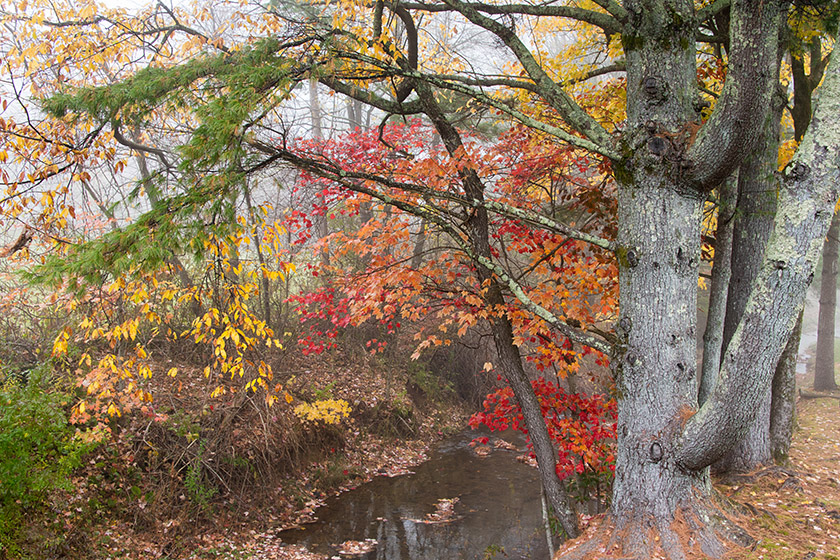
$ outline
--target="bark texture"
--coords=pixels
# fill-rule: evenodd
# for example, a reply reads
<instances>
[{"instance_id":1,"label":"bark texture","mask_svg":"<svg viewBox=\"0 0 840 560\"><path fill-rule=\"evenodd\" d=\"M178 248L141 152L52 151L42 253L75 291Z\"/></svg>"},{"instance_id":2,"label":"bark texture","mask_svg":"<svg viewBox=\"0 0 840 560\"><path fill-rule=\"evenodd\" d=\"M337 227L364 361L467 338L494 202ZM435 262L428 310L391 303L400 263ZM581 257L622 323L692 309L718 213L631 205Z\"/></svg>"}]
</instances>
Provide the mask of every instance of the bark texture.
<instances>
[{"instance_id":1,"label":"bark texture","mask_svg":"<svg viewBox=\"0 0 840 560\"><path fill-rule=\"evenodd\" d=\"M814 381L813 388L817 391L829 391L837 388L835 377L835 323L838 262L838 251L840 247L840 213L835 213L823 246L817 341Z\"/></svg>"},{"instance_id":2,"label":"bark texture","mask_svg":"<svg viewBox=\"0 0 840 560\"><path fill-rule=\"evenodd\" d=\"M681 465L682 430L685 422L696 412L698 384L696 364L696 307L700 252L700 219L705 193L729 176L755 144L755 130L761 130L767 115L776 56L779 4L742 2L733 7L729 78L714 115L695 137L689 132L698 125L694 33L694 7L692 2L626 2L633 24L623 37L627 64L628 130L625 134L628 152L632 154L616 174L619 181L618 259L621 298L620 333L624 339L616 370L619 395L616 472L611 509L614 539L625 557L648 558L661 554L671 558L684 558L690 547L699 547L706 556L720 557L734 533L716 521L707 465L683 469ZM594 557L591 550L581 557Z\"/></svg>"},{"instance_id":3,"label":"bark texture","mask_svg":"<svg viewBox=\"0 0 840 560\"><path fill-rule=\"evenodd\" d=\"M728 347L735 331L743 316L753 283L760 269L767 244L773 229L777 203L778 180L776 172L779 143L779 135L782 104L778 103L769 113L756 148L739 169L738 194L732 255L732 274L729 285L722 346L724 350ZM750 471L771 460L770 439L769 435L770 425L771 390L769 382L761 397L757 417L746 436L735 442L730 452L712 467L716 472L737 473ZM775 363L769 367L775 370Z\"/></svg>"},{"instance_id":4,"label":"bark texture","mask_svg":"<svg viewBox=\"0 0 840 560\"><path fill-rule=\"evenodd\" d=\"M725 454L733 434L740 436L746 432L754 419L764 388L770 383L771 365L776 363L793 331L817 262L822 244L832 218L840 184L840 57L831 57L815 115L794 159L787 169L780 193L776 225L742 319L725 354L718 382L713 393L700 410L688 420L678 443L677 462L684 469L695 470L711 464ZM742 375L751 370L754 375Z\"/></svg>"},{"instance_id":5,"label":"bark texture","mask_svg":"<svg viewBox=\"0 0 840 560\"><path fill-rule=\"evenodd\" d=\"M738 196L737 177L729 177L720 188L720 199L718 211L714 251L714 262L711 275L708 313L703 339L703 359L698 394L698 402L702 405L708 397L716 381L721 359L728 293L728 288L732 272L732 256L734 221Z\"/></svg>"},{"instance_id":6,"label":"bark texture","mask_svg":"<svg viewBox=\"0 0 840 560\"><path fill-rule=\"evenodd\" d=\"M770 416L770 435L771 455L777 464L784 465L789 462L789 452L795 419L796 379L795 381L796 362L802 327L802 313L800 312L795 328L777 364L772 383L771 411Z\"/></svg>"}]
</instances>

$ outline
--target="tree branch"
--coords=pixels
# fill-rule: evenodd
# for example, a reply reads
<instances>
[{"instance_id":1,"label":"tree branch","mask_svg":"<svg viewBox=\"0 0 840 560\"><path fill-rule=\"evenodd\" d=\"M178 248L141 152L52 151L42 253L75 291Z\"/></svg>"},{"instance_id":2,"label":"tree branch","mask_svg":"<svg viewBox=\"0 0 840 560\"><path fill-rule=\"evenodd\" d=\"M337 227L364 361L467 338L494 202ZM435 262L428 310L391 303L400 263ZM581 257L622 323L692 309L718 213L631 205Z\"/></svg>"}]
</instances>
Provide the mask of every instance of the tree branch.
<instances>
[{"instance_id":1,"label":"tree branch","mask_svg":"<svg viewBox=\"0 0 840 560\"><path fill-rule=\"evenodd\" d=\"M492 4L469 2L464 4L475 11L490 14L514 14L531 15L543 17L555 17L571 19L591 24L601 29L608 35L617 34L621 32L621 24L613 15L571 6L561 6L542 4L535 5L531 4ZM430 4L422 2L408 2L400 4L408 10L431 12L440 12L461 11L446 4Z\"/></svg>"},{"instance_id":2,"label":"tree branch","mask_svg":"<svg viewBox=\"0 0 840 560\"><path fill-rule=\"evenodd\" d=\"M539 89L540 96L553 108L558 111L565 121L575 130L579 132L594 144L600 147L598 153L609 151L614 141L609 133L593 118L582 109L546 72L530 51L512 29L491 18L480 13L471 5L458 0L443 0L447 4L456 10L473 23L491 32L501 39L521 63L525 71Z\"/></svg>"},{"instance_id":3,"label":"tree branch","mask_svg":"<svg viewBox=\"0 0 840 560\"><path fill-rule=\"evenodd\" d=\"M114 121L112 124L113 133L115 140L121 144L131 149L141 153L148 153L156 155L163 165L165 169L172 169L164 151L160 149L138 143L124 136L121 131L119 121Z\"/></svg>"},{"instance_id":4,"label":"tree branch","mask_svg":"<svg viewBox=\"0 0 840 560\"><path fill-rule=\"evenodd\" d=\"M780 0L757 1L749 0L737 0L732 7L729 67L722 93L709 120L700 130L693 145L689 146L686 153L687 178L703 193L716 187L733 172L751 148L755 140L754 130L760 129L766 117L778 77L778 51L781 11Z\"/></svg>"},{"instance_id":5,"label":"tree branch","mask_svg":"<svg viewBox=\"0 0 840 560\"><path fill-rule=\"evenodd\" d=\"M275 157L292 165L334 182L349 190L367 195L406 212L425 219L435 224L448 234L466 255L495 274L525 308L548 323L553 328L569 339L609 355L612 350L611 344L602 339L570 326L558 317L529 298L523 287L495 262L477 254L465 239L464 234L437 214L418 204L405 201L365 186L363 182L352 179L374 180L385 186L404 190L406 184L364 174L349 172L325 163L305 158L287 149L272 147L262 143L255 143L258 150L265 152L272 152ZM412 185L412 193L421 189ZM438 193L428 193L434 197Z\"/></svg>"},{"instance_id":6,"label":"tree branch","mask_svg":"<svg viewBox=\"0 0 840 560\"><path fill-rule=\"evenodd\" d=\"M319 77L320 82L334 91L340 93L391 114L402 115L410 115L422 113L422 108L419 101L403 102L398 102L389 100L377 95L366 89L336 79L330 76Z\"/></svg>"},{"instance_id":7,"label":"tree branch","mask_svg":"<svg viewBox=\"0 0 840 560\"><path fill-rule=\"evenodd\" d=\"M611 149L608 144L603 144L578 136L558 127L543 122L515 109L509 105L488 95L465 86L436 78L432 75L423 74L418 72L414 74L416 79L425 81L440 88L465 94L510 116L529 127L556 137L568 144L588 150L614 160L619 159L619 154ZM610 137L603 128L598 125L607 137Z\"/></svg>"}]
</instances>

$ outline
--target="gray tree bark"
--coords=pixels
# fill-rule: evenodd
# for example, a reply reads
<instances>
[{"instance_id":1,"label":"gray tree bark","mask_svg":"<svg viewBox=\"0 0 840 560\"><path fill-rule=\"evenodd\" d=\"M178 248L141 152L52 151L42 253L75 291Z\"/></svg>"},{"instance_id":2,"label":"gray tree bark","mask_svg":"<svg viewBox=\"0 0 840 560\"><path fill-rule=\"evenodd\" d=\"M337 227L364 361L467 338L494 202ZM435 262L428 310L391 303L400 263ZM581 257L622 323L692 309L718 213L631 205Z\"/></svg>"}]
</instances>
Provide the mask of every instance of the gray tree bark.
<instances>
[{"instance_id":1,"label":"gray tree bark","mask_svg":"<svg viewBox=\"0 0 840 560\"><path fill-rule=\"evenodd\" d=\"M733 234L737 201L737 177L730 177L721 185L714 250L714 261L711 276L708 312L703 339L703 356L698 395L698 403L702 405L707 399L717 380L723 346L723 332L725 323L729 284L732 273L732 256Z\"/></svg>"},{"instance_id":2,"label":"gray tree bark","mask_svg":"<svg viewBox=\"0 0 840 560\"><path fill-rule=\"evenodd\" d=\"M772 383L772 390L770 420L770 438L771 454L776 464L784 465L789 463L789 453L795 421L795 406L796 388L795 371L802 326L802 313L800 312L795 328L777 364Z\"/></svg>"},{"instance_id":3,"label":"gray tree bark","mask_svg":"<svg viewBox=\"0 0 840 560\"><path fill-rule=\"evenodd\" d=\"M777 464L787 464L793 429L795 423L796 373L796 359L800 344L802 325L802 313L800 313L797 323L775 370L772 388L770 428L771 454ZM820 39L816 36L810 44L811 61L809 67L810 72L806 75L803 58L797 45L793 43L790 49L794 96L794 104L791 110L794 123L794 136L797 142L801 141L811 119L812 111L812 93L821 80L827 61L823 59Z\"/></svg>"},{"instance_id":4,"label":"gray tree bark","mask_svg":"<svg viewBox=\"0 0 840 560\"><path fill-rule=\"evenodd\" d=\"M832 217L840 183L837 163L840 153L840 57L832 57L814 117L793 161L788 167L780 192L776 225L740 325L733 336L724 358L719 381L711 397L701 409L688 420L678 442L677 462L683 469L698 469L718 459L727 451L732 435L745 433L754 417L763 389L769 382L770 371L764 364L776 363L795 326L807 289L812 279L822 244ZM737 375L750 370L755 375Z\"/></svg>"},{"instance_id":5,"label":"gray tree bark","mask_svg":"<svg viewBox=\"0 0 840 560\"><path fill-rule=\"evenodd\" d=\"M374 86L361 91L337 79L321 79L386 111L402 115L423 113L433 121L451 157L463 162L460 136L437 105L431 85L466 94L566 143L609 159L618 184L619 218L617 242L586 239L617 253L621 294L619 333L590 335L587 344L608 353L604 340L612 342L619 410L616 472L610 521L614 530L592 542L626 558L666 557L683 560L694 547L709 556L721 557L734 531L722 525L711 492L708 468L746 435L770 386L773 370L795 326L840 190L840 55L830 61L816 113L780 188L777 218L759 271L722 359L718 379L701 408L697 409L696 338L696 303L700 250L700 212L707 194L735 171L752 150L766 120L776 78L778 27L786 0L737 0L717 2L702 8L704 20L722 6L731 13L727 79L710 118L702 122L696 70L698 13L693 0L597 0L598 12L571 6L526 6L522 11L559 8L552 14L587 21L621 37L626 63L627 120L620 136L611 134L569 95L516 34L516 18L489 17L511 7L447 0L442 3L411 5L410 10L456 10L471 22L492 33L514 54L522 73L508 82L539 95L549 118L542 120L485 94L481 78L462 80L424 73L417 61L417 32L404 3L383 4L404 22L410 56L392 52L393 63L377 59L383 76L399 79L397 103L377 97ZM524 290L493 257L488 235L488 208L499 209L486 195L478 173L466 162L457 166L458 186L448 193L422 192L460 207L434 213L424 205L414 205L414 212L449 230L453 241L472 258L490 310L504 310L507 303L502 285L529 311L578 342L587 337L531 301ZM576 520L553 468L556 456L515 345L509 318L502 312L490 319L501 363L524 412L549 501L570 535L577 533ZM336 182L404 209L411 205L401 198L346 180L351 173L247 137L242 140L256 150L320 172ZM343 41L322 42L327 56L341 52ZM570 557L598 557L591 547L579 547ZM389 189L401 186L381 176L377 184ZM86 107L101 96L82 95L79 102ZM323 59L311 63L327 73ZM122 88L121 100L137 88ZM550 220L542 216L532 222L544 225Z\"/></svg>"},{"instance_id":6,"label":"gray tree bark","mask_svg":"<svg viewBox=\"0 0 840 560\"><path fill-rule=\"evenodd\" d=\"M819 107L826 124L804 140L780 194L778 220L740 321L730 339L714 390L701 408L697 410L694 358L695 301L699 239L700 198L680 185L661 163L668 158L670 146L650 136L627 139L638 142L631 165L619 169L619 254L622 321L628 332L618 368L619 413L616 476L611 514L626 557L647 558L657 553L647 532L655 527L667 556L681 559L686 552L672 525L681 511L685 519L708 519L710 487L706 467L723 457L748 431L767 395L774 368L795 324L829 218L825 208L832 208L837 196L837 130L832 128L840 113L835 95L840 94L840 81L835 73L825 95L829 101ZM691 38L670 26L670 41L663 41L648 27L641 53L627 47L633 38L624 35L628 81L628 131L645 127L654 134L659 126L678 131L691 117L685 105L687 97L666 95L693 81L693 64L681 64L681 54L664 48ZM765 77L774 76L778 17L777 4L733 3L729 83L738 88L764 87L768 97L760 121L765 121L773 84L749 85L760 77L732 72L761 70ZM709 522L693 526L693 540L709 556L722 556L730 532ZM701 160L712 139L731 140L714 115L687 154ZM728 172L725 154L710 154L709 162L721 162L695 173L707 184L720 181ZM642 23L649 5L625 4ZM714 113L726 120L725 103L720 100ZM669 77L667 89L656 78L664 74ZM741 48L752 49L744 61L739 54ZM755 60L761 51L774 60Z\"/></svg>"},{"instance_id":7,"label":"gray tree bark","mask_svg":"<svg viewBox=\"0 0 840 560\"><path fill-rule=\"evenodd\" d=\"M660 26L661 20L692 22L693 6L690 2L657 3L654 11L648 2L628 2L624 4L639 23L635 30L645 37L642 48L631 48L635 38L626 32L624 38L627 69L628 126L626 136L634 157L615 173L619 181L619 275L621 299L620 322L625 338L617 367L618 413L618 448L611 514L624 556L645 559L663 552L671 558L683 558L686 551L674 527L676 517L710 519L705 498L712 492L707 464L689 468L677 467L682 428L697 408L696 333L696 302L700 255L700 219L705 190L719 185L740 162L735 149L752 151L752 139L741 138L725 111L712 117L693 145L676 147L669 137L663 138L660 131L681 131L698 119L690 83L695 83L694 27ZM734 32L730 52L731 69L729 79L741 79L741 88L751 81L759 97L748 102L756 105L749 115L760 129L769 108L770 77L775 66L779 5L771 2L758 11L748 3L733 11ZM695 542L708 556L720 556L726 548L711 524L696 527ZM668 169L683 156L702 163L689 172L694 185ZM723 89L734 98L718 101L718 111L730 103L733 113L739 113L736 89ZM725 370L705 406L716 401L717 389L729 381ZM660 536L659 544L650 541L651 529ZM730 444L738 440L727 434Z\"/></svg>"},{"instance_id":8,"label":"gray tree bark","mask_svg":"<svg viewBox=\"0 0 840 560\"><path fill-rule=\"evenodd\" d=\"M419 229L416 235L412 253L411 266L414 270L419 269L423 262L427 232L427 225L425 220L421 218Z\"/></svg>"},{"instance_id":9,"label":"gray tree bark","mask_svg":"<svg viewBox=\"0 0 840 560\"><path fill-rule=\"evenodd\" d=\"M732 273L729 285L722 346L726 350L743 316L753 283L762 264L764 253L774 225L778 189L777 166L781 112L783 105L778 102L769 114L756 149L741 166L739 173L739 191L733 238ZM771 460L770 435L771 388L769 382L760 401L759 412L747 435L723 458L712 469L719 473L748 472ZM772 363L771 368L775 370L776 365Z\"/></svg>"},{"instance_id":10,"label":"gray tree bark","mask_svg":"<svg viewBox=\"0 0 840 560\"><path fill-rule=\"evenodd\" d=\"M840 250L840 213L835 213L833 218L823 247L821 280L815 370L813 388L817 391L825 391L837 389L835 378L835 325L838 261L838 250Z\"/></svg>"}]
</instances>

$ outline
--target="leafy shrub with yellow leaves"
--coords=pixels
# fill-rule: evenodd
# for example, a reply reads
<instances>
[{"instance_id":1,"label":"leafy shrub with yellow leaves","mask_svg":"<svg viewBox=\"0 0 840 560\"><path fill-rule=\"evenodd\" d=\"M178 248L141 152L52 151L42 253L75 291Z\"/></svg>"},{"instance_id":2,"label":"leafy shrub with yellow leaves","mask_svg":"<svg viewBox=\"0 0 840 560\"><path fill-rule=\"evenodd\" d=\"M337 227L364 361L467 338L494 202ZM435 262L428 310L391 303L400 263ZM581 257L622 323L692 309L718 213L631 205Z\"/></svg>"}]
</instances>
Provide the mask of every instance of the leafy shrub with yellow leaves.
<instances>
[{"instance_id":1,"label":"leafy shrub with yellow leaves","mask_svg":"<svg viewBox=\"0 0 840 560\"><path fill-rule=\"evenodd\" d=\"M324 400L318 400L313 403L302 403L296 406L293 411L296 416L305 422L321 422L325 424L337 424L343 419L349 416L351 409L348 402L342 399L328 399Z\"/></svg>"}]
</instances>

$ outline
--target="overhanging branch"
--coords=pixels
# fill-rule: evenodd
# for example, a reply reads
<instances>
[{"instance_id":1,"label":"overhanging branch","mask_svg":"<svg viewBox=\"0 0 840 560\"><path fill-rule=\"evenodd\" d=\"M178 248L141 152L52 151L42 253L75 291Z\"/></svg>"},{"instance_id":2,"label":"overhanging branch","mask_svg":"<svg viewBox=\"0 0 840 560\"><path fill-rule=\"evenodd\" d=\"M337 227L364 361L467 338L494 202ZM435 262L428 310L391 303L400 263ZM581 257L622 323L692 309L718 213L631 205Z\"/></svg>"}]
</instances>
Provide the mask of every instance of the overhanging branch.
<instances>
[{"instance_id":1,"label":"overhanging branch","mask_svg":"<svg viewBox=\"0 0 840 560\"><path fill-rule=\"evenodd\" d=\"M354 179L372 179L371 177L350 172L302 157L286 149L274 148L257 142L258 149L264 152L271 150L276 158L285 161L293 166L332 181L349 190L363 194L434 223L450 236L459 247L470 259L491 271L510 291L517 300L529 311L543 320L559 333L573 341L610 355L613 348L608 342L569 325L557 316L530 299L523 287L495 262L480 255L471 247L464 233L436 213L418 204L406 201L367 187L360 181ZM381 184L389 186L389 182L383 178L376 178Z\"/></svg>"}]
</instances>

